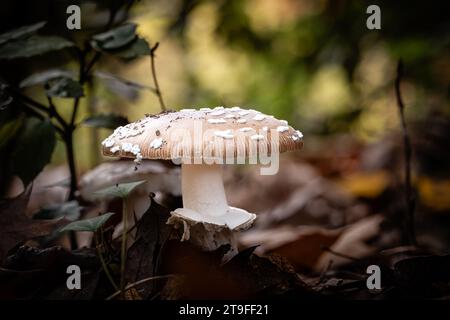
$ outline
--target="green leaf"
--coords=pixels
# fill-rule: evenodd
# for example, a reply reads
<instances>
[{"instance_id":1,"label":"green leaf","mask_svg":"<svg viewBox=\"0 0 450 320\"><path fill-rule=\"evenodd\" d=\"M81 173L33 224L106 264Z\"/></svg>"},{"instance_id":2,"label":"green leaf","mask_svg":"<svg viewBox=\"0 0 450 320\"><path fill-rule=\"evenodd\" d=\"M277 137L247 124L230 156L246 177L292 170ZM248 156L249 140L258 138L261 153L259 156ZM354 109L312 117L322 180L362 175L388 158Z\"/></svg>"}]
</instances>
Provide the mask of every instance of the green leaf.
<instances>
[{"instance_id":1,"label":"green leaf","mask_svg":"<svg viewBox=\"0 0 450 320\"><path fill-rule=\"evenodd\" d=\"M123 83L121 84L126 85L132 87L136 89L143 89L152 90L154 91L155 89L149 86L145 85L129 80L124 79L110 73L101 71L98 71L94 73L95 76L103 80L118 82Z\"/></svg>"},{"instance_id":2,"label":"green leaf","mask_svg":"<svg viewBox=\"0 0 450 320\"><path fill-rule=\"evenodd\" d=\"M101 114L99 115L93 116L85 119L83 122L84 125L92 127L101 128L114 129L120 126L124 126L124 125L128 124L128 119L119 115L111 114Z\"/></svg>"},{"instance_id":3,"label":"green leaf","mask_svg":"<svg viewBox=\"0 0 450 320\"><path fill-rule=\"evenodd\" d=\"M74 46L73 43L63 38L55 36L39 36L35 35L25 39L19 39L15 41L11 41L7 43L0 47L0 59L8 59L25 58L43 54L49 52L59 50L68 47Z\"/></svg>"},{"instance_id":4,"label":"green leaf","mask_svg":"<svg viewBox=\"0 0 450 320\"><path fill-rule=\"evenodd\" d=\"M141 184L145 182L144 180L140 181L127 183L118 184L98 191L94 193L95 195L99 196L117 198L115 197L122 198L126 198L131 191L136 187Z\"/></svg>"},{"instance_id":5,"label":"green leaf","mask_svg":"<svg viewBox=\"0 0 450 320\"><path fill-rule=\"evenodd\" d=\"M0 45L1 45L9 41L13 40L30 36L37 32L37 31L43 27L46 23L47 22L43 21L32 25L23 26L19 28L9 31L0 35Z\"/></svg>"},{"instance_id":6,"label":"green leaf","mask_svg":"<svg viewBox=\"0 0 450 320\"><path fill-rule=\"evenodd\" d=\"M118 51L115 51L114 54L115 55L125 60L131 60L141 56L149 55L151 54L151 50L149 45L147 41L146 40L142 38L138 38L128 47Z\"/></svg>"},{"instance_id":7,"label":"green leaf","mask_svg":"<svg viewBox=\"0 0 450 320\"><path fill-rule=\"evenodd\" d=\"M23 124L23 117L19 117L15 119L12 119L3 123L0 123L0 150L8 144L16 135Z\"/></svg>"},{"instance_id":8,"label":"green leaf","mask_svg":"<svg viewBox=\"0 0 450 320\"><path fill-rule=\"evenodd\" d=\"M95 76L103 81L106 87L114 93L124 97L133 101L139 97L140 90L147 90L155 93L155 88L145 85L136 82L121 78L113 74L106 72L98 71L93 74Z\"/></svg>"},{"instance_id":9,"label":"green leaf","mask_svg":"<svg viewBox=\"0 0 450 320\"><path fill-rule=\"evenodd\" d=\"M112 50L120 48L125 46L133 41L136 37L136 24L126 24L106 32L93 36L92 44L95 49L102 50Z\"/></svg>"},{"instance_id":10,"label":"green leaf","mask_svg":"<svg viewBox=\"0 0 450 320\"><path fill-rule=\"evenodd\" d=\"M80 216L81 208L76 200L71 201L60 204L56 204L47 206L41 209L40 211L33 215L33 219L52 219L64 217L72 221L78 219Z\"/></svg>"},{"instance_id":11,"label":"green leaf","mask_svg":"<svg viewBox=\"0 0 450 320\"><path fill-rule=\"evenodd\" d=\"M74 231L83 231L94 232L99 229L102 225L106 223L107 221L114 213L106 213L102 215L97 217L72 222L60 229L59 232Z\"/></svg>"},{"instance_id":12,"label":"green leaf","mask_svg":"<svg viewBox=\"0 0 450 320\"><path fill-rule=\"evenodd\" d=\"M11 161L13 168L13 173L17 174L22 180L24 185L27 185L41 172L45 165L49 163L55 146L56 140L55 130L52 124L48 121L41 121L34 118L28 118L22 133L19 137L17 141L16 147L12 154Z\"/></svg>"},{"instance_id":13,"label":"green leaf","mask_svg":"<svg viewBox=\"0 0 450 320\"><path fill-rule=\"evenodd\" d=\"M19 86L22 88L28 87L36 85L43 85L47 83L51 80L53 80L59 78L68 78L73 79L73 74L70 72L65 70L57 69L51 69L45 71L36 73L31 75L20 82Z\"/></svg>"},{"instance_id":14,"label":"green leaf","mask_svg":"<svg viewBox=\"0 0 450 320\"><path fill-rule=\"evenodd\" d=\"M49 96L65 98L78 98L84 96L84 91L82 86L76 81L70 78L65 77L61 78L50 80L49 84L49 88L47 90L47 95Z\"/></svg>"}]
</instances>

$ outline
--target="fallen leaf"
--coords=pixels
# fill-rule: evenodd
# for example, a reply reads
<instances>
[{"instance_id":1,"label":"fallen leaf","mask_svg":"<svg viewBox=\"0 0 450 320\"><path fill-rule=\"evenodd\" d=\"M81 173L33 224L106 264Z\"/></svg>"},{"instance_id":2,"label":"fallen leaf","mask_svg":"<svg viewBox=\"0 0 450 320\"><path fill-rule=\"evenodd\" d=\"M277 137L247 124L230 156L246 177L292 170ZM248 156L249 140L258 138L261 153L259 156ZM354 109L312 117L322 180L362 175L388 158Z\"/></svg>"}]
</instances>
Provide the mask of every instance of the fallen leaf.
<instances>
[{"instance_id":1,"label":"fallen leaf","mask_svg":"<svg viewBox=\"0 0 450 320\"><path fill-rule=\"evenodd\" d=\"M254 247L249 248L242 251L225 264L221 263L223 255L230 249L223 246L214 251L206 252L189 243L176 240L169 240L165 250L163 258L164 274L176 274L177 276L168 279L161 293L161 299L247 299L251 298L288 296L292 294L298 297L309 294L307 287L285 258L273 255L262 257L252 253Z\"/></svg>"},{"instance_id":2,"label":"fallen leaf","mask_svg":"<svg viewBox=\"0 0 450 320\"><path fill-rule=\"evenodd\" d=\"M366 257L376 252L376 248L365 243L379 234L380 230L380 224L384 218L380 215L374 215L363 219L353 224L348 226L334 244L329 247L334 252L357 259ZM333 266L339 266L349 262L350 260L344 257L338 256L330 252L324 252L317 262L314 268L317 271L324 270L329 264L332 259Z\"/></svg>"},{"instance_id":3,"label":"fallen leaf","mask_svg":"<svg viewBox=\"0 0 450 320\"><path fill-rule=\"evenodd\" d=\"M434 209L438 211L444 211L450 209L450 197L448 197L450 190L450 180L437 180L424 176L419 178L417 182L417 186L419 193L421 202L430 208Z\"/></svg>"},{"instance_id":4,"label":"fallen leaf","mask_svg":"<svg viewBox=\"0 0 450 320\"><path fill-rule=\"evenodd\" d=\"M32 220L25 215L26 208L29 200L32 188L28 187L24 192L15 198L1 201L0 204L0 232L2 239L0 242L0 263L5 258L9 250L18 244L24 241L35 237L48 235L58 228L68 223L69 221L65 219L41 220Z\"/></svg>"},{"instance_id":5,"label":"fallen leaf","mask_svg":"<svg viewBox=\"0 0 450 320\"><path fill-rule=\"evenodd\" d=\"M136 239L132 246L128 249L126 267L127 273L126 277L128 283L133 283L141 279L153 276L157 274L161 249L168 238L171 227L165 223L169 217L169 210L157 203L152 199L150 206L139 221L137 226ZM150 281L136 287L139 296L145 299L150 295L154 287L153 282Z\"/></svg>"},{"instance_id":6,"label":"fallen leaf","mask_svg":"<svg viewBox=\"0 0 450 320\"><path fill-rule=\"evenodd\" d=\"M450 290L450 255L444 255L440 256L436 255L431 255L425 256L412 257L400 260L393 265L395 278L398 282L400 284L405 287L419 292L425 289L428 291L432 291L433 284L442 283L447 285L448 294Z\"/></svg>"},{"instance_id":7,"label":"fallen leaf","mask_svg":"<svg viewBox=\"0 0 450 320\"><path fill-rule=\"evenodd\" d=\"M83 248L70 252L59 246L43 249L36 248L24 245L19 248L5 260L4 268L0 269L0 298L21 299L27 298L50 299L93 299L100 277L100 263L94 249L90 248ZM82 286L81 290L69 290L66 284L67 276L67 267L70 265L76 265L80 267L81 271L81 280Z\"/></svg>"},{"instance_id":8,"label":"fallen leaf","mask_svg":"<svg viewBox=\"0 0 450 320\"><path fill-rule=\"evenodd\" d=\"M250 231L242 234L239 239L240 243L244 246L259 245L255 252L262 254L274 253L284 257L297 269L305 268L312 269L323 252L323 246L331 246L341 234L343 229L337 229L331 230L320 227L306 226L300 226L296 227L290 226L281 226L281 227L259 230Z\"/></svg>"},{"instance_id":9,"label":"fallen leaf","mask_svg":"<svg viewBox=\"0 0 450 320\"><path fill-rule=\"evenodd\" d=\"M381 171L369 172L356 172L352 174L345 176L339 183L342 187L348 191L353 195L358 197L373 198L378 196L388 187L390 180L388 172L379 170Z\"/></svg>"}]
</instances>

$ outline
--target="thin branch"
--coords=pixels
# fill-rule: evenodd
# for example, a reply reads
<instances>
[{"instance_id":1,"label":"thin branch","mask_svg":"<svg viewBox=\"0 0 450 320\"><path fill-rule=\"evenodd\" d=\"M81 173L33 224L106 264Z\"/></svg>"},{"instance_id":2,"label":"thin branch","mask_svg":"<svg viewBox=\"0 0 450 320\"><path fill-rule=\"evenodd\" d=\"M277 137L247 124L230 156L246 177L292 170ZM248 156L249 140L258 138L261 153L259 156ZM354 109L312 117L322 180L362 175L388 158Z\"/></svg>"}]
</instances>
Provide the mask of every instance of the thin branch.
<instances>
[{"instance_id":1,"label":"thin branch","mask_svg":"<svg viewBox=\"0 0 450 320\"><path fill-rule=\"evenodd\" d=\"M24 111L30 115L35 117L43 121L47 119L46 117L39 112L35 110L31 107L28 105L24 103L21 104L24 109Z\"/></svg>"},{"instance_id":2,"label":"thin branch","mask_svg":"<svg viewBox=\"0 0 450 320\"><path fill-rule=\"evenodd\" d=\"M80 53L79 60L80 58L79 73L79 81L78 81L80 85L83 85L85 80L85 61L87 52L88 51L84 50ZM80 101L80 97L76 97L74 101L71 118L70 123L70 129L74 130L74 126L79 106Z\"/></svg>"},{"instance_id":3,"label":"thin branch","mask_svg":"<svg viewBox=\"0 0 450 320\"><path fill-rule=\"evenodd\" d=\"M413 196L411 180L411 165L412 149L411 144L404 113L404 105L401 93L400 85L403 74L403 65L400 59L397 66L397 73L395 81L395 92L398 110L401 123L403 138L404 155L405 195L405 200L407 207L407 211L405 217L405 228L409 243L414 246L417 244L415 232L414 218L415 204L415 200Z\"/></svg>"},{"instance_id":4,"label":"thin branch","mask_svg":"<svg viewBox=\"0 0 450 320\"><path fill-rule=\"evenodd\" d=\"M91 60L87 65L85 69L84 73L86 76L87 77L95 64L100 58L102 54L101 53L101 52L96 51L98 52L95 52L94 56Z\"/></svg>"},{"instance_id":5,"label":"thin branch","mask_svg":"<svg viewBox=\"0 0 450 320\"><path fill-rule=\"evenodd\" d=\"M154 85L155 89L155 93L158 97L159 101L162 111L166 111L166 108L162 95L157 78L156 74L155 59L155 52L159 45L158 41L151 49L150 55L151 61L151 68Z\"/></svg>"},{"instance_id":6,"label":"thin branch","mask_svg":"<svg viewBox=\"0 0 450 320\"><path fill-rule=\"evenodd\" d=\"M25 95L16 89L12 87L8 87L8 91L14 96L23 102L34 107L39 110L48 114L50 114L50 109L44 105L33 99Z\"/></svg>"},{"instance_id":7,"label":"thin branch","mask_svg":"<svg viewBox=\"0 0 450 320\"><path fill-rule=\"evenodd\" d=\"M322 250L330 253L336 256L344 258L350 260L354 261L358 261L360 260L356 258L342 253L337 252L331 249L330 247L326 246L321 246L321 248Z\"/></svg>"},{"instance_id":8,"label":"thin branch","mask_svg":"<svg viewBox=\"0 0 450 320\"><path fill-rule=\"evenodd\" d=\"M43 115L37 111L35 110L30 106L22 102L21 104L23 107L25 112L32 116L33 116L43 121L47 120L47 118ZM60 135L62 138L64 135L64 130L58 126L53 123L52 124L55 129Z\"/></svg>"},{"instance_id":9,"label":"thin branch","mask_svg":"<svg viewBox=\"0 0 450 320\"><path fill-rule=\"evenodd\" d=\"M174 276L172 275L163 275L161 276L156 276L145 278L130 284L125 287L125 291L126 291L135 287L141 284L151 281L160 279L164 279L169 278ZM106 300L110 300L116 297L121 294L121 291L118 291L106 298Z\"/></svg>"},{"instance_id":10,"label":"thin branch","mask_svg":"<svg viewBox=\"0 0 450 320\"><path fill-rule=\"evenodd\" d=\"M327 265L321 273L319 278L316 284L317 285L322 283L326 280L328 271L330 271L332 266L334 262L332 259L330 259ZM329 251L329 248L328 249Z\"/></svg>"},{"instance_id":11,"label":"thin branch","mask_svg":"<svg viewBox=\"0 0 450 320\"><path fill-rule=\"evenodd\" d=\"M67 129L68 125L67 123L58 112L55 106L51 97L47 95L47 99L49 106L49 113L50 117L55 117L59 124L65 129Z\"/></svg>"}]
</instances>

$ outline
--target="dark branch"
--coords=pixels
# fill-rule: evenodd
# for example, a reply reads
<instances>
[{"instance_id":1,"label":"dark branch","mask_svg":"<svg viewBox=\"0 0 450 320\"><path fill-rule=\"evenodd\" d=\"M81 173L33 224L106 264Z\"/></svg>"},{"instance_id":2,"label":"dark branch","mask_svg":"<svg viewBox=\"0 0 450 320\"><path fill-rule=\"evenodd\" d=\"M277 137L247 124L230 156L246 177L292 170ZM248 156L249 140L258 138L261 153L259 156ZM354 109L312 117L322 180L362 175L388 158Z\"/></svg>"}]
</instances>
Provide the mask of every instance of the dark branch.
<instances>
[{"instance_id":1,"label":"dark branch","mask_svg":"<svg viewBox=\"0 0 450 320\"><path fill-rule=\"evenodd\" d=\"M50 113L50 109L44 105L29 97L25 95L17 89L8 86L7 89L12 96L17 98L18 99L22 102L27 104L28 105L32 106L40 111L41 111L49 115Z\"/></svg>"},{"instance_id":2,"label":"dark branch","mask_svg":"<svg viewBox=\"0 0 450 320\"><path fill-rule=\"evenodd\" d=\"M151 59L151 68L153 80L154 81L155 93L158 97L159 101L162 111L166 111L166 108L162 95L157 78L156 74L155 59L155 52L159 45L158 41L151 49L150 55Z\"/></svg>"},{"instance_id":3,"label":"dark branch","mask_svg":"<svg viewBox=\"0 0 450 320\"><path fill-rule=\"evenodd\" d=\"M416 239L414 219L415 201L412 190L411 179L411 163L412 151L411 144L404 113L404 105L401 93L401 89L400 87L403 74L403 65L400 59L397 66L397 73L395 81L395 92L398 110L401 123L403 138L404 155L405 195L405 200L407 208L405 219L405 230L408 237L408 240L411 245L417 245Z\"/></svg>"}]
</instances>

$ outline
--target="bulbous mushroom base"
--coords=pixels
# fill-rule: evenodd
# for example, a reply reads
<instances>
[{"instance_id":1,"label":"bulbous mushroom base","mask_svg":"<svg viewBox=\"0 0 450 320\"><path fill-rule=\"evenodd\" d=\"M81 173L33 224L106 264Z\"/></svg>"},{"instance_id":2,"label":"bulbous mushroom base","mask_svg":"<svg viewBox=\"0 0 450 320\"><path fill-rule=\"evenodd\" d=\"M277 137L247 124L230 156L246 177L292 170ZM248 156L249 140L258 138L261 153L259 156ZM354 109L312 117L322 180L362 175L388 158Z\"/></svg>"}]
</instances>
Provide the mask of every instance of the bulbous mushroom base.
<instances>
[{"instance_id":1,"label":"bulbous mushroom base","mask_svg":"<svg viewBox=\"0 0 450 320\"><path fill-rule=\"evenodd\" d=\"M211 251L228 244L232 247L231 252L237 252L237 247L233 232L249 228L257 216L242 209L228 206L223 183L222 172L222 166L215 164L208 165L204 164L182 164L181 172L182 178L182 185L183 207L171 212L171 216L167 223L173 225L182 231L181 240L184 241L188 240L206 251Z\"/></svg>"},{"instance_id":2,"label":"bulbous mushroom base","mask_svg":"<svg viewBox=\"0 0 450 320\"><path fill-rule=\"evenodd\" d=\"M229 207L227 213L221 216L205 216L191 209L181 208L171 212L171 216L166 223L173 225L176 229L180 229L181 233L181 241L190 241L190 242L206 251L213 251L224 245L230 245L230 249L226 255L225 260L229 259L237 253L237 242L235 236L235 232L247 229L252 225L256 217L256 215L239 208Z\"/></svg>"}]
</instances>

